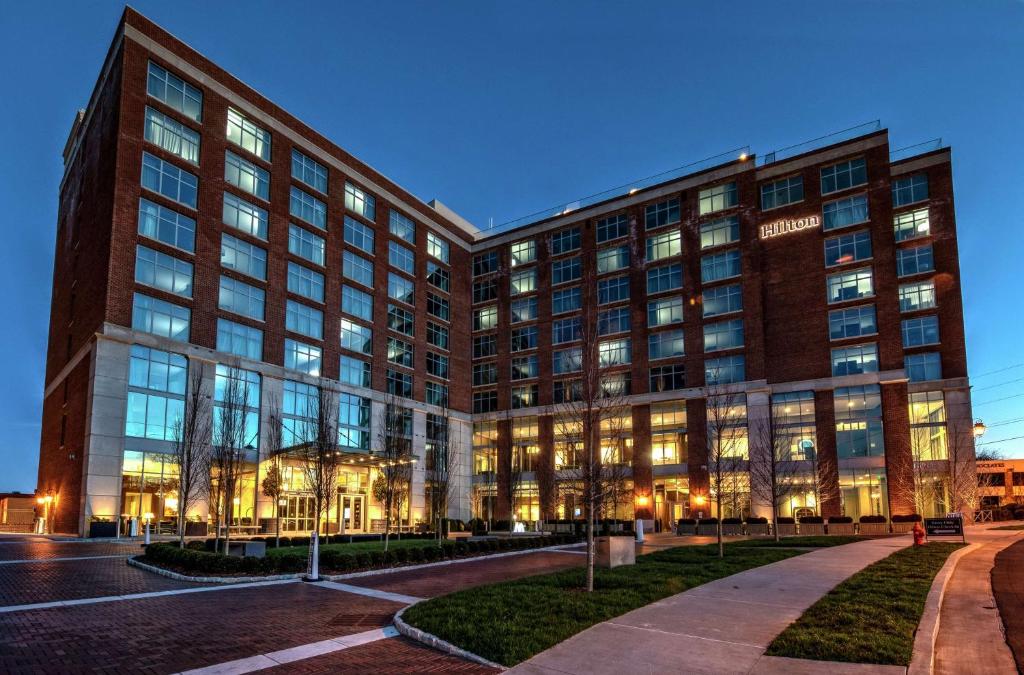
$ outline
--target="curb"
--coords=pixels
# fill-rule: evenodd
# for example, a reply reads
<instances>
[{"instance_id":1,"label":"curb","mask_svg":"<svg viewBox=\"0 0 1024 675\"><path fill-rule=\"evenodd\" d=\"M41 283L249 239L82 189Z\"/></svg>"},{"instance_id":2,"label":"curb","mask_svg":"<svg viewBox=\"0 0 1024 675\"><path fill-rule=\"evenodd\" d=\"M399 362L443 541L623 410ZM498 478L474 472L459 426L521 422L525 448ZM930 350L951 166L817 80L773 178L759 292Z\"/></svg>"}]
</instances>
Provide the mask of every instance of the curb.
<instances>
[{"instance_id":1,"label":"curb","mask_svg":"<svg viewBox=\"0 0 1024 675\"><path fill-rule=\"evenodd\" d=\"M927 597L921 619L914 638L911 662L907 669L907 675L931 675L934 671L935 648L940 626L940 610L947 586L961 558L982 547L982 543L973 543L956 551L949 557L936 576Z\"/></svg>"},{"instance_id":2,"label":"curb","mask_svg":"<svg viewBox=\"0 0 1024 675\"><path fill-rule=\"evenodd\" d=\"M320 580L335 581L437 567L546 551L555 551L580 545L576 543L531 549L513 551L419 564L332 575L320 575ZM236 584L241 583L256 583L264 581L275 581L304 578L305 573L297 573L278 575L234 577L190 576L142 562L135 557L129 557L126 564L175 580L200 583Z\"/></svg>"},{"instance_id":3,"label":"curb","mask_svg":"<svg viewBox=\"0 0 1024 675\"><path fill-rule=\"evenodd\" d=\"M445 653L489 667L504 671L508 670L505 666L488 660L478 655L460 648L431 634L414 627L403 621L401 617L408 607L398 610L393 619L393 624L399 633L413 640Z\"/></svg>"}]
</instances>

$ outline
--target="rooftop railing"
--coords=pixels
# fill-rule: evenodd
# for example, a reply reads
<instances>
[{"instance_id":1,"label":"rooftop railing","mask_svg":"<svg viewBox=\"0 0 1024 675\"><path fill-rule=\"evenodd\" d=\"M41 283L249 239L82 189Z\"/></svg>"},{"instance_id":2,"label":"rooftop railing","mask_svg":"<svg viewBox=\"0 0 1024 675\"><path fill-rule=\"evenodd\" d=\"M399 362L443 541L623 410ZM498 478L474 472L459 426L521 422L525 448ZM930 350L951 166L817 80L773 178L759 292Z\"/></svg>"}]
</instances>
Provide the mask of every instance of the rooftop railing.
<instances>
[{"instance_id":1,"label":"rooftop railing","mask_svg":"<svg viewBox=\"0 0 1024 675\"><path fill-rule=\"evenodd\" d=\"M943 143L940 137L894 150L890 152L890 162L896 162L905 159L937 150L947 146Z\"/></svg>"},{"instance_id":2,"label":"rooftop railing","mask_svg":"<svg viewBox=\"0 0 1024 675\"><path fill-rule=\"evenodd\" d=\"M872 133L882 128L880 120L872 121L783 148L769 152L758 157L757 166L763 166L787 159L814 150L839 143Z\"/></svg>"}]
</instances>

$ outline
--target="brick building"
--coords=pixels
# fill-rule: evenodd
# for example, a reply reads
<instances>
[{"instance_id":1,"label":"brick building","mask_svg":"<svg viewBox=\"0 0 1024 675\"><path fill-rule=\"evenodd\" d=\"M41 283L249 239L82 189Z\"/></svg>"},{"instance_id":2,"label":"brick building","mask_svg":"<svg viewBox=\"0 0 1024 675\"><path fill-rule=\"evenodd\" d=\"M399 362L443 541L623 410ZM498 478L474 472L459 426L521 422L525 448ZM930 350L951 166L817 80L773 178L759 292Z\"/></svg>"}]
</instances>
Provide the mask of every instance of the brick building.
<instances>
[{"instance_id":1,"label":"brick building","mask_svg":"<svg viewBox=\"0 0 1024 675\"><path fill-rule=\"evenodd\" d=\"M416 462L406 519L410 525L427 517L431 448L445 433L461 457L452 517L571 518L578 514L571 419L584 364L593 362L616 409L606 420L602 450L619 479L603 515L668 522L710 509L713 489L728 493L722 516L764 513L765 503L750 486L748 470L763 444L755 442L767 419L784 432L785 460L798 474L784 512L861 515L942 510L943 489L920 489L941 479L950 439L968 438L971 424L949 150L941 148L894 161L884 129L784 158L745 155L537 220L482 233L439 202L423 203L131 9L126 9L87 109L77 115L67 143L59 209L38 490L54 496L53 530L85 533L94 521L113 521L125 533L149 513L159 522L177 513L175 469L166 459L193 374L201 373L216 412L230 380L246 383L248 467L235 510L239 526L264 529L275 504L261 493L269 419L279 412L286 440L300 442L305 403L322 387L337 393L344 465L333 526L361 532L379 527L382 513L373 493L373 454L384 409L397 406ZM708 421L728 398L729 481L708 482ZM298 468L292 467L280 505L289 530L309 529L310 513ZM202 504L190 516L206 520Z\"/></svg>"}]
</instances>

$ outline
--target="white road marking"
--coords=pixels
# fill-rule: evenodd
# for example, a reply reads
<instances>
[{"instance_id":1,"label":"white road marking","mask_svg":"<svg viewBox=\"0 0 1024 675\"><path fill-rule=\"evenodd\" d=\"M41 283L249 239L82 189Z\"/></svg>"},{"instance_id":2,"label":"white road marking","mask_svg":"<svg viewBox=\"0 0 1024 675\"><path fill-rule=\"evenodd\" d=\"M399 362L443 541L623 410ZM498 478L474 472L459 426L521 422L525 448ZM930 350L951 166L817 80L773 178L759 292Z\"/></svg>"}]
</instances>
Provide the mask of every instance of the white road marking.
<instances>
[{"instance_id":1,"label":"white road marking","mask_svg":"<svg viewBox=\"0 0 1024 675\"><path fill-rule=\"evenodd\" d=\"M108 596L17 605L7 606L0 606L0 613L7 613L40 609L102 603L109 602L150 598L192 593L220 591L244 588L259 587L290 583L298 583L299 579L286 579L260 582L243 583L227 585L216 585L201 587L132 594Z\"/></svg>"},{"instance_id":2,"label":"white road marking","mask_svg":"<svg viewBox=\"0 0 1024 675\"><path fill-rule=\"evenodd\" d=\"M239 675L328 654L396 636L398 632L392 625L387 627L298 646L265 654L245 658L183 672L177 675Z\"/></svg>"},{"instance_id":3,"label":"white road marking","mask_svg":"<svg viewBox=\"0 0 1024 675\"><path fill-rule=\"evenodd\" d=\"M417 603L423 600L423 598L379 590L371 588L362 587L329 581L323 581L319 582L313 582L314 585L355 594L409 605Z\"/></svg>"}]
</instances>

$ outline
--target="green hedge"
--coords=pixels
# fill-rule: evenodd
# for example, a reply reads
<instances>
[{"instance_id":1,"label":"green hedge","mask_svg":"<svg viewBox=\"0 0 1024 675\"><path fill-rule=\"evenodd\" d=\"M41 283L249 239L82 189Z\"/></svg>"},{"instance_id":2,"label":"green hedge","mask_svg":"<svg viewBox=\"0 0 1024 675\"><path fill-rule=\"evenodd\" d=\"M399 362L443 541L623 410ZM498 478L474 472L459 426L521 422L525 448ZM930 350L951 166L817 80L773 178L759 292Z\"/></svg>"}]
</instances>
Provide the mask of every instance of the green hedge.
<instances>
[{"instance_id":1,"label":"green hedge","mask_svg":"<svg viewBox=\"0 0 1024 675\"><path fill-rule=\"evenodd\" d=\"M323 572L341 573L393 566L397 564L432 562L503 551L521 550L573 543L579 539L572 535L552 535L545 537L527 537L474 541L442 541L439 546L353 552L324 549L320 551L320 567ZM145 561L191 574L216 575L263 575L288 574L306 571L307 556L296 552L264 557L233 557L202 550L179 549L176 544L156 543L145 547Z\"/></svg>"}]
</instances>

